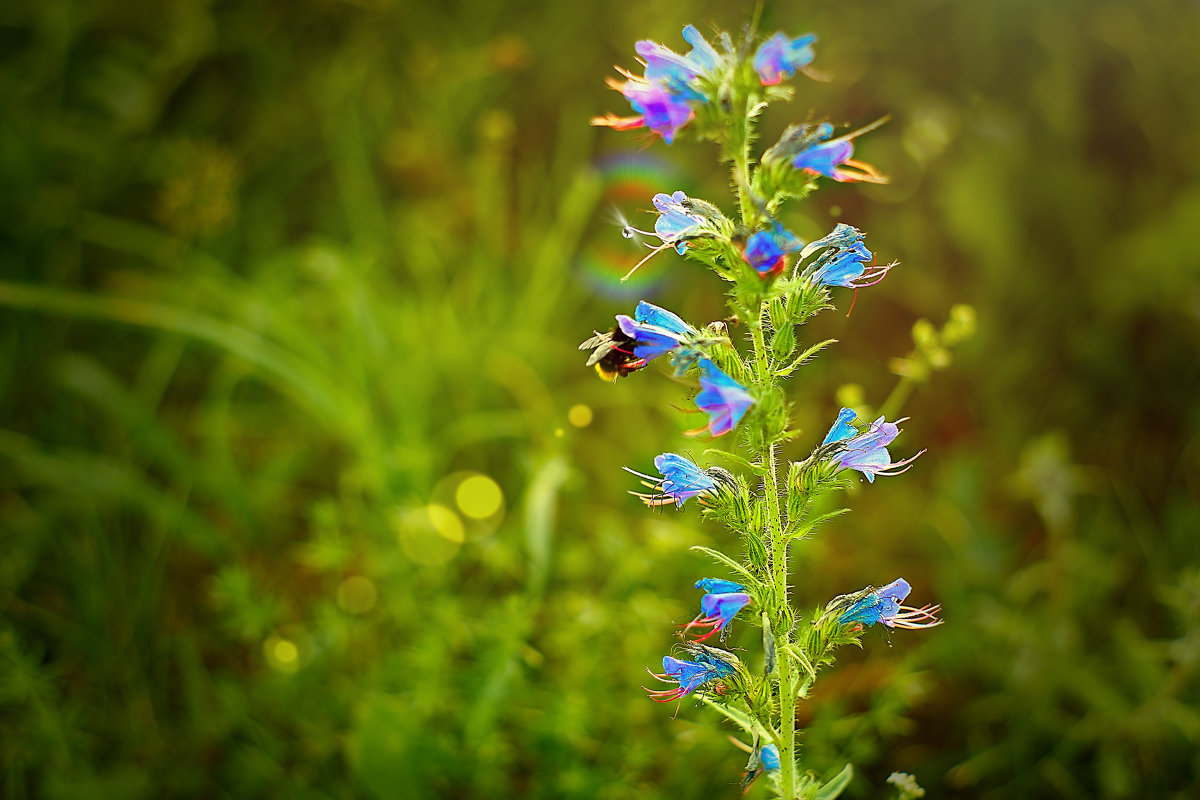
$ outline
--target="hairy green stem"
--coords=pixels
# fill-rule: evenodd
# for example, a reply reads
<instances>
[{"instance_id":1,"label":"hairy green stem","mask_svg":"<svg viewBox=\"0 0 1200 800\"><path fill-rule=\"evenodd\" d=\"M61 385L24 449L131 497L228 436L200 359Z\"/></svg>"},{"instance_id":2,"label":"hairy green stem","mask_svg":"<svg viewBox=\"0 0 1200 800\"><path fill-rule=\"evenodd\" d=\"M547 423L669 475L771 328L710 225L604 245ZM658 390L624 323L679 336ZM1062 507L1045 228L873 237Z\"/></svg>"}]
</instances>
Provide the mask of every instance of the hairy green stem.
<instances>
[{"instance_id":1,"label":"hairy green stem","mask_svg":"<svg viewBox=\"0 0 1200 800\"><path fill-rule=\"evenodd\" d=\"M777 647L781 649L790 643L791 619L788 580L787 546L784 534L778 483L778 441L773 432L766 431L762 451L758 454L763 471L763 492L767 506L767 524L770 546L769 550L770 578L774 588L772 631ZM789 653L777 653L775 661L780 707L780 719L777 738L780 757L780 786L783 799L795 799L795 697L792 672L795 666ZM778 379L773 373L763 329L763 319L766 313L765 302L759 299L757 311L748 322L751 331L757 384L764 391L774 387ZM738 153L735 157L734 177L742 213L743 224L750 228L753 221L753 206L746 196L749 183L747 142L750 138L746 129Z\"/></svg>"}]
</instances>

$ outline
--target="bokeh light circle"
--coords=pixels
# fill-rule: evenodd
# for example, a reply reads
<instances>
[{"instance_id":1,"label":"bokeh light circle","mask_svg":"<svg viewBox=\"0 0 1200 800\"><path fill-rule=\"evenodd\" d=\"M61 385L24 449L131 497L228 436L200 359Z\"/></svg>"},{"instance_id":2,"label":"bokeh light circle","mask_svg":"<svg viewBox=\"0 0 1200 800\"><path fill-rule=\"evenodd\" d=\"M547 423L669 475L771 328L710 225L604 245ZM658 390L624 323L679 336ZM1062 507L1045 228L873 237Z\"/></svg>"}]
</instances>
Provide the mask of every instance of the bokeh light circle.
<instances>
[{"instance_id":1,"label":"bokeh light circle","mask_svg":"<svg viewBox=\"0 0 1200 800\"><path fill-rule=\"evenodd\" d=\"M503 505L503 493L499 485L490 477L479 473L466 478L459 483L455 493L456 504L463 515L476 520L488 518L495 514Z\"/></svg>"},{"instance_id":2,"label":"bokeh light circle","mask_svg":"<svg viewBox=\"0 0 1200 800\"><path fill-rule=\"evenodd\" d=\"M586 427L591 424L594 418L594 414L591 408L584 404L576 404L571 407L568 412L568 420L573 426L581 428Z\"/></svg>"}]
</instances>

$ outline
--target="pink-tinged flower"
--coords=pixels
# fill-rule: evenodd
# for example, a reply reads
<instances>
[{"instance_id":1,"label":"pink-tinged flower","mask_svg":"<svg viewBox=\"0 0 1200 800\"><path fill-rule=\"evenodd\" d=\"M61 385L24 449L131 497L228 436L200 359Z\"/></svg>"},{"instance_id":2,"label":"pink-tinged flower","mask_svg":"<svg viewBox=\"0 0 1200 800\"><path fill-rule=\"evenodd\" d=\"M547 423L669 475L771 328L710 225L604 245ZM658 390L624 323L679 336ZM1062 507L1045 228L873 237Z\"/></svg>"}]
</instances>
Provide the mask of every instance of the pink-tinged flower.
<instances>
[{"instance_id":1,"label":"pink-tinged flower","mask_svg":"<svg viewBox=\"0 0 1200 800\"><path fill-rule=\"evenodd\" d=\"M859 624L865 627L879 622L889 627L908 629L928 628L943 624L935 615L940 611L940 605L925 606L921 608L900 605L911 591L910 585L901 577L881 589L868 589L854 595L838 598L830 604L834 610L847 607L837 620L839 624Z\"/></svg>"},{"instance_id":2,"label":"pink-tinged flower","mask_svg":"<svg viewBox=\"0 0 1200 800\"><path fill-rule=\"evenodd\" d=\"M875 265L873 253L864 246L862 232L851 226L839 223L830 234L805 246L800 255L802 260L816 252L823 251L803 272L815 285L837 286L857 289L872 286L881 281L895 264Z\"/></svg>"},{"instance_id":3,"label":"pink-tinged flower","mask_svg":"<svg viewBox=\"0 0 1200 800\"><path fill-rule=\"evenodd\" d=\"M786 77L791 77L798 69L802 69L812 62L815 54L812 46L816 39L816 35L808 34L792 39L779 31L759 47L754 58L754 67L763 85L777 85Z\"/></svg>"},{"instance_id":4,"label":"pink-tinged flower","mask_svg":"<svg viewBox=\"0 0 1200 800\"><path fill-rule=\"evenodd\" d=\"M754 233L747 239L743 254L744 259L765 278L777 275L784 269L787 254L804 247L803 242L777 222L771 228Z\"/></svg>"},{"instance_id":5,"label":"pink-tinged flower","mask_svg":"<svg viewBox=\"0 0 1200 800\"><path fill-rule=\"evenodd\" d=\"M713 648L700 645L688 645L689 651L693 653L695 661L680 660L669 656L663 658L663 674L649 673L661 682L677 684L673 689L656 691L647 689L649 696L657 702L670 702L681 698L706 685L717 681L735 672L736 657L729 653Z\"/></svg>"},{"instance_id":6,"label":"pink-tinged flower","mask_svg":"<svg viewBox=\"0 0 1200 800\"><path fill-rule=\"evenodd\" d=\"M709 415L708 430L712 436L720 436L732 430L755 401L754 397L743 387L718 368L708 358L699 358L701 391L696 399L697 406Z\"/></svg>"},{"instance_id":7,"label":"pink-tinged flower","mask_svg":"<svg viewBox=\"0 0 1200 800\"><path fill-rule=\"evenodd\" d=\"M683 31L683 38L693 46L688 55L679 55L662 45L646 40L637 42L635 49L645 67L644 77L617 68L626 77L625 81L609 80L609 85L622 93L636 112L636 116L622 117L611 114L591 119L592 124L623 130L646 127L662 136L667 145L672 143L676 135L694 116L694 107L709 99L697 88L701 80L720 65L720 56L693 25L687 25Z\"/></svg>"},{"instance_id":8,"label":"pink-tinged flower","mask_svg":"<svg viewBox=\"0 0 1200 800\"><path fill-rule=\"evenodd\" d=\"M854 413L848 409L843 409L839 414L839 418L827 436L824 444L844 442L843 447L836 449L833 455L840 467L861 471L872 484L876 475L893 476L906 471L914 460L926 451L921 451L905 460L893 463L887 447L900 432L897 423L905 420L899 420L895 423L885 422L882 415L864 432L856 433L857 429L850 425L845 415Z\"/></svg>"},{"instance_id":9,"label":"pink-tinged flower","mask_svg":"<svg viewBox=\"0 0 1200 800\"><path fill-rule=\"evenodd\" d=\"M705 641L717 632L721 632L724 639L726 629L736 615L751 602L750 596L744 592L731 592L729 593L706 593L701 600L701 614L684 628L685 635L695 629L708 631L696 637L693 641Z\"/></svg>"}]
</instances>

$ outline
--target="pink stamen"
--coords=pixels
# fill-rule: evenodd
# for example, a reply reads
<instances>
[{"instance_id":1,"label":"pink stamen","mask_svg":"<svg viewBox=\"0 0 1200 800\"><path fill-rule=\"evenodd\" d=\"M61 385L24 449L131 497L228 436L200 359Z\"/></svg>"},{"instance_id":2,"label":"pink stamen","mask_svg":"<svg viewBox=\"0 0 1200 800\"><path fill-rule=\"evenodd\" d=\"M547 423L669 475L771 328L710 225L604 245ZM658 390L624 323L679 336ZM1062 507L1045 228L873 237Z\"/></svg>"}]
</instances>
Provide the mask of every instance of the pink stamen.
<instances>
[{"instance_id":1,"label":"pink stamen","mask_svg":"<svg viewBox=\"0 0 1200 800\"><path fill-rule=\"evenodd\" d=\"M720 630L723 625L723 619L719 616L699 617L686 625L683 630L684 635L693 628L711 628L708 632L693 639L693 641L700 642L704 641L708 639Z\"/></svg>"}]
</instances>

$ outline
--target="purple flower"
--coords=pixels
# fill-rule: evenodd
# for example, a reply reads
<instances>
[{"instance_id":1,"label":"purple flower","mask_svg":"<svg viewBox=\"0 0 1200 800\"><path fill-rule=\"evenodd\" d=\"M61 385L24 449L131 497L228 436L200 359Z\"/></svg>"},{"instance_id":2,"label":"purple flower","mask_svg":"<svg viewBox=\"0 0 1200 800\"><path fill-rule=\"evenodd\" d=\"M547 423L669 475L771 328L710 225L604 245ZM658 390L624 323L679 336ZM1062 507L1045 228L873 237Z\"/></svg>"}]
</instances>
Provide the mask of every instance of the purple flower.
<instances>
[{"instance_id":1,"label":"purple flower","mask_svg":"<svg viewBox=\"0 0 1200 800\"><path fill-rule=\"evenodd\" d=\"M653 232L644 231L626 225L621 233L627 238L632 238L635 233L657 237L662 243L635 265L621 280L626 279L655 255L671 246L681 255L685 254L689 242L700 237L728 237L727 229L731 227L729 220L713 205L701 200L690 198L680 190L671 194L659 193L653 197L653 203L658 213Z\"/></svg>"},{"instance_id":2,"label":"purple flower","mask_svg":"<svg viewBox=\"0 0 1200 800\"><path fill-rule=\"evenodd\" d=\"M880 124L882 120L832 140L834 127L827 122L789 126L778 142L764 153L762 161L767 166L788 162L796 169L831 178L840 182L855 181L886 183L888 179L871 165L852 159L854 139Z\"/></svg>"},{"instance_id":3,"label":"purple flower","mask_svg":"<svg viewBox=\"0 0 1200 800\"><path fill-rule=\"evenodd\" d=\"M692 97L675 94L670 89L655 83L649 83L632 77L618 88L636 111L639 112L641 124L660 135L667 144L671 144L677 134L693 117Z\"/></svg>"},{"instance_id":4,"label":"purple flower","mask_svg":"<svg viewBox=\"0 0 1200 800\"><path fill-rule=\"evenodd\" d=\"M689 346L690 342L699 336L699 332L673 313L645 301L640 301L635 310L634 319L622 314L616 317L620 330L634 342L633 352L635 356L648 362L675 349Z\"/></svg>"},{"instance_id":5,"label":"purple flower","mask_svg":"<svg viewBox=\"0 0 1200 800\"><path fill-rule=\"evenodd\" d=\"M644 479L644 485L657 491L653 494L631 492L649 506L655 507L674 503L681 508L687 499L695 497L702 503L708 498L717 495L719 483L732 482L733 478L725 470L715 467L703 470L687 459L673 453L664 453L655 458L654 462L662 477L656 478L625 468L630 473Z\"/></svg>"},{"instance_id":6,"label":"purple flower","mask_svg":"<svg viewBox=\"0 0 1200 800\"><path fill-rule=\"evenodd\" d=\"M681 129L693 118L693 107L708 100L698 89L698 83L720 65L720 56L693 25L687 25L683 31L683 38L693 46L688 55L680 55L660 44L647 40L638 41L634 48L645 64L645 76L639 77L623 71L627 81L610 80L609 85L624 95L638 115L630 117L621 117L611 114L593 119L591 124L612 127L619 130L646 127L662 136L669 145Z\"/></svg>"},{"instance_id":7,"label":"purple flower","mask_svg":"<svg viewBox=\"0 0 1200 800\"><path fill-rule=\"evenodd\" d=\"M831 141L826 141L833 132L832 126L822 122L815 132L816 143L812 144L794 155L792 159L793 166L797 169L824 176L840 182L860 181L878 183L886 183L887 179L874 167L864 162L853 160L853 139L860 131L840 137ZM851 167L853 171L842 168L845 166Z\"/></svg>"},{"instance_id":8,"label":"purple flower","mask_svg":"<svg viewBox=\"0 0 1200 800\"><path fill-rule=\"evenodd\" d=\"M697 406L709 415L708 430L712 436L720 436L733 429L751 406L755 403L755 399L740 385L714 365L709 359L701 357L699 361L701 373L701 391L696 399Z\"/></svg>"},{"instance_id":9,"label":"purple flower","mask_svg":"<svg viewBox=\"0 0 1200 800\"><path fill-rule=\"evenodd\" d=\"M719 62L719 55L693 25L686 25L682 32L683 39L694 47L687 55L681 56L664 46L648 40L641 40L635 44L635 50L646 64L645 79L673 89L681 94L694 93L691 84L697 78L715 69Z\"/></svg>"},{"instance_id":10,"label":"purple flower","mask_svg":"<svg viewBox=\"0 0 1200 800\"><path fill-rule=\"evenodd\" d=\"M680 254L685 253L687 241L700 237L722 235L723 229L729 226L729 222L716 207L706 201L690 198L681 190L671 194L659 193L654 196L653 203L659 215L655 222L654 233L665 245L672 243Z\"/></svg>"},{"instance_id":11,"label":"purple flower","mask_svg":"<svg viewBox=\"0 0 1200 800\"><path fill-rule=\"evenodd\" d=\"M804 243L778 223L774 223L773 228L754 233L747 239L743 254L744 259L765 278L779 274L784 268L786 254L802 248Z\"/></svg>"},{"instance_id":12,"label":"purple flower","mask_svg":"<svg viewBox=\"0 0 1200 800\"><path fill-rule=\"evenodd\" d=\"M808 34L792 39L779 31L759 47L754 58L754 67L763 85L777 85L786 77L791 77L795 72L811 63L814 57L812 45L816 40L816 35Z\"/></svg>"},{"instance_id":13,"label":"purple flower","mask_svg":"<svg viewBox=\"0 0 1200 800\"><path fill-rule=\"evenodd\" d=\"M832 605L849 602L849 607L838 617L838 624L859 624L865 627L880 622L889 627L912 629L931 627L941 624L942 620L937 619L936 614L941 609L939 605L917 608L900 605L911 591L910 585L901 577L881 589L869 589L854 596L836 599Z\"/></svg>"},{"instance_id":14,"label":"purple flower","mask_svg":"<svg viewBox=\"0 0 1200 800\"><path fill-rule=\"evenodd\" d=\"M745 587L741 584L723 579L711 578L705 578L698 580L695 584L695 588L701 589L710 594L716 594L740 592L745 592Z\"/></svg>"},{"instance_id":15,"label":"purple flower","mask_svg":"<svg viewBox=\"0 0 1200 800\"><path fill-rule=\"evenodd\" d=\"M905 471L924 450L902 461L892 462L887 447L899 433L897 423L885 422L883 415L870 425L867 431L854 435L849 432L857 430L847 423L854 417L848 417L849 409L843 409L823 444L844 442L844 448L836 451L834 457L841 468L847 468L861 471L872 484L876 475L893 476Z\"/></svg>"},{"instance_id":16,"label":"purple flower","mask_svg":"<svg viewBox=\"0 0 1200 800\"><path fill-rule=\"evenodd\" d=\"M815 285L837 286L857 289L874 285L883 279L895 263L876 267L873 263L874 256L864 245L862 232L851 226L839 223L830 234L807 245L801 252L801 260L815 252L824 251L804 272Z\"/></svg>"},{"instance_id":17,"label":"purple flower","mask_svg":"<svg viewBox=\"0 0 1200 800\"><path fill-rule=\"evenodd\" d=\"M706 221L704 217L690 212L683 204L689 199L683 191L677 191L670 195L659 193L654 196L653 203L659 214L654 227L655 235L665 244L676 244L681 248L685 240L700 234Z\"/></svg>"},{"instance_id":18,"label":"purple flower","mask_svg":"<svg viewBox=\"0 0 1200 800\"><path fill-rule=\"evenodd\" d=\"M743 592L733 592L729 593L706 593L701 599L701 614L684 628L685 633L695 628L708 629L707 633L696 637L694 641L704 641L717 632L722 632L722 640L726 628L743 608L751 602L750 596Z\"/></svg>"},{"instance_id":19,"label":"purple flower","mask_svg":"<svg viewBox=\"0 0 1200 800\"><path fill-rule=\"evenodd\" d=\"M695 661L680 660L669 656L663 658L663 674L649 673L662 682L678 684L674 689L654 691L646 690L651 698L657 702L668 702L679 699L707 684L732 674L735 670L733 656L723 651L692 644Z\"/></svg>"},{"instance_id":20,"label":"purple flower","mask_svg":"<svg viewBox=\"0 0 1200 800\"><path fill-rule=\"evenodd\" d=\"M705 336L673 313L642 300L636 307L634 317L616 315L617 326L607 332L595 331L593 336L580 345L580 349L589 349L593 351L587 362L588 366L594 366L603 379L613 381L643 368L652 360L669 352L677 374L681 374L703 354L699 346L724 340L719 337Z\"/></svg>"}]
</instances>

